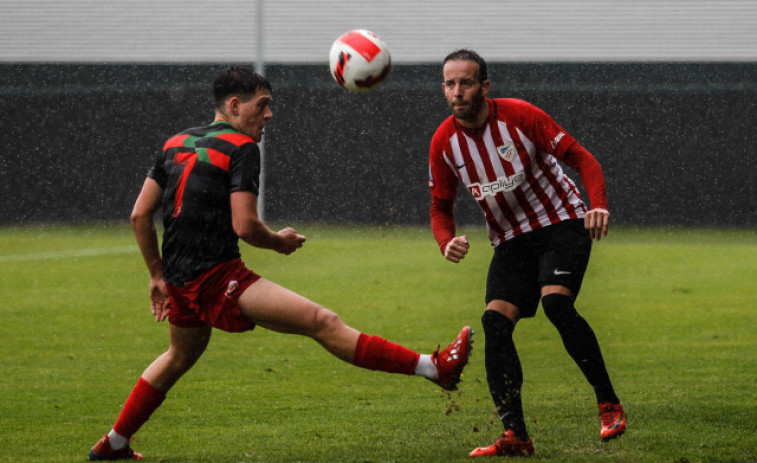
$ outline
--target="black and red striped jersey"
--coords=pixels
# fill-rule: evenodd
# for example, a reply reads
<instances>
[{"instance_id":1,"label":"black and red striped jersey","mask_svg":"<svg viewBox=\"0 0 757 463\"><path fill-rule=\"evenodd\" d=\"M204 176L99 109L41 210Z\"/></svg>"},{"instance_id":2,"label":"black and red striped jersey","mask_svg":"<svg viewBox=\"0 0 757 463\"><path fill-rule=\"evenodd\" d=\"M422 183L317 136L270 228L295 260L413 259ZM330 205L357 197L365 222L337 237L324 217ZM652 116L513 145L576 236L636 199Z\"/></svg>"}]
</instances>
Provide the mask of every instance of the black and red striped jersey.
<instances>
[{"instance_id":1,"label":"black and red striped jersey","mask_svg":"<svg viewBox=\"0 0 757 463\"><path fill-rule=\"evenodd\" d=\"M230 193L237 191L248 191L258 195L260 171L260 150L251 138L234 129L227 122L216 122L206 126L188 129L168 139L148 174L163 190L163 223L164 227L162 249L164 280L175 286L180 286L193 279L205 270L229 260L239 257L238 238L232 227Z\"/></svg>"},{"instance_id":2,"label":"black and red striped jersey","mask_svg":"<svg viewBox=\"0 0 757 463\"><path fill-rule=\"evenodd\" d=\"M557 161L564 159L569 150L578 157L589 157L591 163L598 165L592 156L542 110L521 99L486 99L489 109L489 118L485 126L475 131L461 127L452 115L444 121L434 135L431 143L429 161L429 185L432 196L442 200L454 199L460 181L478 203L484 213L490 240L495 245L530 231L566 220L583 217L586 209L575 184L563 171ZM582 178L585 187L598 194L591 196L594 207L607 207L603 176L594 169L591 175ZM451 227L442 221L437 221L437 227Z\"/></svg>"}]
</instances>

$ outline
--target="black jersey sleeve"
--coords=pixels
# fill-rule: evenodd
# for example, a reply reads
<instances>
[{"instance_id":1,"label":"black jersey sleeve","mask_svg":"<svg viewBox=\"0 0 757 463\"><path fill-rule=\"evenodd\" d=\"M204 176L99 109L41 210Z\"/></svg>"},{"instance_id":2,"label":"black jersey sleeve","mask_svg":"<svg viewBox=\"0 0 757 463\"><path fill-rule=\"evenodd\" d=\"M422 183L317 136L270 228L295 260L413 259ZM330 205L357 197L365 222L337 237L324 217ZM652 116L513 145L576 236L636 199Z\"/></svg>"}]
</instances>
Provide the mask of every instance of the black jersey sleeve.
<instances>
[{"instance_id":1,"label":"black jersey sleeve","mask_svg":"<svg viewBox=\"0 0 757 463\"><path fill-rule=\"evenodd\" d=\"M246 143L238 148L234 153L231 158L229 169L230 179L230 192L243 191L248 191L258 195L259 193L260 171L260 151L258 147L255 143Z\"/></svg>"},{"instance_id":2,"label":"black jersey sleeve","mask_svg":"<svg viewBox=\"0 0 757 463\"><path fill-rule=\"evenodd\" d=\"M164 156L165 152L163 151L157 155L154 163L147 173L147 177L151 178L157 182L161 189L165 190L168 177L168 174L165 169L164 160Z\"/></svg>"}]
</instances>

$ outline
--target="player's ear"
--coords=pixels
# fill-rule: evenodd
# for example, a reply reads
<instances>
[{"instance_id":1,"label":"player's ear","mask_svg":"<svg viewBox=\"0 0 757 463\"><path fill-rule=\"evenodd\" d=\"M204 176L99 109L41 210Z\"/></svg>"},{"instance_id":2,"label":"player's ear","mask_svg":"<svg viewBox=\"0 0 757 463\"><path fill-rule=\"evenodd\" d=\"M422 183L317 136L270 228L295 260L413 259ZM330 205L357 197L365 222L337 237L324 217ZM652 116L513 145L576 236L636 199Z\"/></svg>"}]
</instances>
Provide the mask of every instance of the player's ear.
<instances>
[{"instance_id":1,"label":"player's ear","mask_svg":"<svg viewBox=\"0 0 757 463\"><path fill-rule=\"evenodd\" d=\"M482 84L482 93L484 96L488 95L490 89L491 83L487 78Z\"/></svg>"},{"instance_id":2,"label":"player's ear","mask_svg":"<svg viewBox=\"0 0 757 463\"><path fill-rule=\"evenodd\" d=\"M240 100L238 96L235 95L228 98L226 102L226 108L229 114L236 116L240 115L239 114L239 110Z\"/></svg>"}]
</instances>

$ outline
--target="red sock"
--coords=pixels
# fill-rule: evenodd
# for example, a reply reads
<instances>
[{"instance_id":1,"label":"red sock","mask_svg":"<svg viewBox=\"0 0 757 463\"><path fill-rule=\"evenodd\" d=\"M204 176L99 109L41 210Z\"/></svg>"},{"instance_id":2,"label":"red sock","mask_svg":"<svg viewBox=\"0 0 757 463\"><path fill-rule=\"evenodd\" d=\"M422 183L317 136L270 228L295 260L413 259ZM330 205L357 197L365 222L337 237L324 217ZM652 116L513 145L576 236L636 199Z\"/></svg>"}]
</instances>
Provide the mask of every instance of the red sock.
<instances>
[{"instance_id":1,"label":"red sock","mask_svg":"<svg viewBox=\"0 0 757 463\"><path fill-rule=\"evenodd\" d=\"M152 414L161 404L165 398L165 393L155 388L148 382L140 377L140 378L127 400L113 428L120 435L129 438L147 421Z\"/></svg>"},{"instance_id":2,"label":"red sock","mask_svg":"<svg viewBox=\"0 0 757 463\"><path fill-rule=\"evenodd\" d=\"M371 336L361 333L358 339L356 350L353 363L357 366L368 369L375 370L379 370L391 373L399 373L412 375L420 357L420 354L378 336Z\"/></svg>"}]
</instances>

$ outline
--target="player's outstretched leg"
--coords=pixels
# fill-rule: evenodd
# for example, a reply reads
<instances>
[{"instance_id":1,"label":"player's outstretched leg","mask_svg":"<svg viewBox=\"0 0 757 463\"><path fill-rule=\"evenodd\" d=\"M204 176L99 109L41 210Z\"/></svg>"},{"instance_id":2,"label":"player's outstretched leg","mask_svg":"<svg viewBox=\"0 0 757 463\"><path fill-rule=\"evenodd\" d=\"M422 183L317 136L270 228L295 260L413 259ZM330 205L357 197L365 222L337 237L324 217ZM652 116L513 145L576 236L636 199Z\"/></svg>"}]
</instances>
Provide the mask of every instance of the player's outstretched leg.
<instances>
[{"instance_id":1,"label":"player's outstretched leg","mask_svg":"<svg viewBox=\"0 0 757 463\"><path fill-rule=\"evenodd\" d=\"M472 333L470 327L463 328L459 335L445 350L423 355L379 336L365 334L345 324L336 313L294 292L262 278L243 292L239 299L240 312L247 320L265 328L280 332L306 335L318 342L334 356L359 367L392 373L424 376L448 390L455 390L471 351Z\"/></svg>"},{"instance_id":2,"label":"player's outstretched leg","mask_svg":"<svg viewBox=\"0 0 757 463\"><path fill-rule=\"evenodd\" d=\"M419 354L405 347L387 340L379 336L370 336L360 332L356 343L353 364L362 368L387 372L423 376L447 390L451 391L456 390L464 368L472 351L473 333L469 326L465 326L455 340L443 350L438 349L431 354Z\"/></svg>"}]
</instances>

